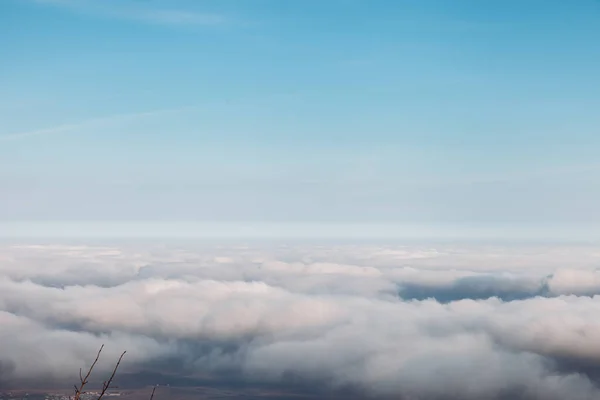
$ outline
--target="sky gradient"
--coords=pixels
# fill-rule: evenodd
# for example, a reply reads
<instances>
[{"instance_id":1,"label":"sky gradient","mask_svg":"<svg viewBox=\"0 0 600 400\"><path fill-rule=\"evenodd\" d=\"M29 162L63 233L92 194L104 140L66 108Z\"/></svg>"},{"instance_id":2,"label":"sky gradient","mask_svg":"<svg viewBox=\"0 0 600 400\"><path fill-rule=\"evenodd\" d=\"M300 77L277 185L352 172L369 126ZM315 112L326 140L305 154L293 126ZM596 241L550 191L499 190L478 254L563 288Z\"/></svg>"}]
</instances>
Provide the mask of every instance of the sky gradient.
<instances>
[{"instance_id":1,"label":"sky gradient","mask_svg":"<svg viewBox=\"0 0 600 400\"><path fill-rule=\"evenodd\" d=\"M522 233L600 237L600 111L600 1L512 0L407 1L403 0L211 0L1 0L0 13L0 234L9 237L17 225L24 236L51 222L55 227L85 223L89 231L107 222L144 228L142 223L189 223L265 224L326 226L393 226L407 234L414 225L434 233L441 225L448 231L501 230L505 236Z\"/></svg>"}]
</instances>

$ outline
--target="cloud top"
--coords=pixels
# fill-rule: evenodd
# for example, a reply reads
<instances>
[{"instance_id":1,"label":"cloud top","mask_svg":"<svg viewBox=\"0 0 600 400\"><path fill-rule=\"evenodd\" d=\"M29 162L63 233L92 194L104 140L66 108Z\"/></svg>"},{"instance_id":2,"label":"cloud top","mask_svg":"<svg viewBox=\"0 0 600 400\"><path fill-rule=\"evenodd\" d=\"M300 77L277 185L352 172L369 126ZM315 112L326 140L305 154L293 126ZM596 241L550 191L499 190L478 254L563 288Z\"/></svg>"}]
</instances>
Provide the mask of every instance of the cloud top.
<instances>
[{"instance_id":1,"label":"cloud top","mask_svg":"<svg viewBox=\"0 0 600 400\"><path fill-rule=\"evenodd\" d=\"M600 314L600 281L596 267L600 254L588 247L508 248L473 247L315 246L170 246L120 244L115 246L3 245L0 253L0 386L74 381L79 367L88 364L101 343L106 343L107 360L127 349L124 377L145 371L167 381L175 376L197 383L208 376L226 382L302 387L318 393L347 390L357 396L432 399L592 399L600 396L594 372L600 362L600 324L595 316Z\"/></svg>"}]
</instances>

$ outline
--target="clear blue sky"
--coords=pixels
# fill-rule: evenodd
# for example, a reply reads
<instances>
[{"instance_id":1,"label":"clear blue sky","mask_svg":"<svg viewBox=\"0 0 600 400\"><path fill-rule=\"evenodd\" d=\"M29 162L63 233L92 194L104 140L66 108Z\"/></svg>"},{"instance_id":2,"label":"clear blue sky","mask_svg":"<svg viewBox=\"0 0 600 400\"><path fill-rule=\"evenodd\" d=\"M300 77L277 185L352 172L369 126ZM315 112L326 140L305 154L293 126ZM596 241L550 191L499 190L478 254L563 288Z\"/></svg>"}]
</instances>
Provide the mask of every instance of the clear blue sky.
<instances>
[{"instance_id":1,"label":"clear blue sky","mask_svg":"<svg viewBox=\"0 0 600 400\"><path fill-rule=\"evenodd\" d=\"M0 0L0 221L180 221L370 223L465 226L567 226L600 223L600 1L590 0Z\"/></svg>"}]
</instances>

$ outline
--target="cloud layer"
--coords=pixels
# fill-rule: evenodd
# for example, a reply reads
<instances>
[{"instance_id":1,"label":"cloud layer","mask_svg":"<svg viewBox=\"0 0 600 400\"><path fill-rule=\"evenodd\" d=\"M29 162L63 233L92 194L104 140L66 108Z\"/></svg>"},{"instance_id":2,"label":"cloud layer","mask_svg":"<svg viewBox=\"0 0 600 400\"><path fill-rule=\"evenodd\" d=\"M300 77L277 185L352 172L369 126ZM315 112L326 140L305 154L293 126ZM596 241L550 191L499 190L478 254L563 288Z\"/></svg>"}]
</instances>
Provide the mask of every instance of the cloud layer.
<instances>
[{"instance_id":1,"label":"cloud layer","mask_svg":"<svg viewBox=\"0 0 600 400\"><path fill-rule=\"evenodd\" d=\"M430 399L598 399L597 372L600 362L600 287L599 252L592 247L450 247L262 245L247 246L123 244L112 246L2 245L0 254L0 386L72 384L81 366L88 365L102 342L106 344L104 363L98 367L106 370L122 350L128 351L121 379L124 384L160 383L189 384L211 380L220 384L255 383L299 387L320 393L346 389L358 396ZM165 382L147 382L149 376Z\"/></svg>"}]
</instances>

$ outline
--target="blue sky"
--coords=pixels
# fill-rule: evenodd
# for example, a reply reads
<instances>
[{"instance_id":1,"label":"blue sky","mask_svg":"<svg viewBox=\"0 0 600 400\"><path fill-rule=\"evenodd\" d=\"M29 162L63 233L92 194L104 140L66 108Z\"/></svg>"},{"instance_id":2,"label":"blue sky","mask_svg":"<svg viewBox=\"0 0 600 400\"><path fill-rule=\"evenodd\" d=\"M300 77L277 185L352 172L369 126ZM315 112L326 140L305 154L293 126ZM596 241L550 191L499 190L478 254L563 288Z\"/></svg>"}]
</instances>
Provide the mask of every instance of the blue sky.
<instances>
[{"instance_id":1,"label":"blue sky","mask_svg":"<svg viewBox=\"0 0 600 400\"><path fill-rule=\"evenodd\" d=\"M74 223L162 221L183 222L358 224L392 224L396 226L505 228L565 231L566 227L585 225L593 233L600 222L600 111L600 2L593 0L563 1L543 0L439 0L1 0L0 11L0 222Z\"/></svg>"}]
</instances>

